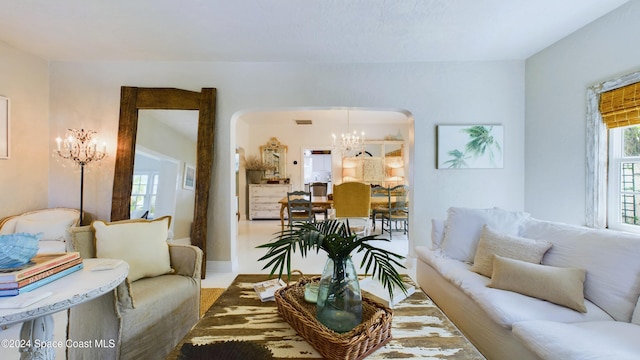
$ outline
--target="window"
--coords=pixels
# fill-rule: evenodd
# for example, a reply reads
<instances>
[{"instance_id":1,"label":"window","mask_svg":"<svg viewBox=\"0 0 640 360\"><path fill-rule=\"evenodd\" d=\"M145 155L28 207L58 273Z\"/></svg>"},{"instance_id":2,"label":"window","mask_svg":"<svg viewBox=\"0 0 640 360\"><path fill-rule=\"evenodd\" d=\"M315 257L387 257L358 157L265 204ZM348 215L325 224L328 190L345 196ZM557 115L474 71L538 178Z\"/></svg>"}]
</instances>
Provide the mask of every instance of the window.
<instances>
[{"instance_id":1,"label":"window","mask_svg":"<svg viewBox=\"0 0 640 360\"><path fill-rule=\"evenodd\" d=\"M609 227L622 230L640 232L640 126L634 126L620 127L609 130L609 145L608 218Z\"/></svg>"},{"instance_id":2,"label":"window","mask_svg":"<svg viewBox=\"0 0 640 360\"><path fill-rule=\"evenodd\" d=\"M587 124L586 199L586 225L599 228L610 227L640 232L640 226L630 224L635 221L634 213L639 205L635 199L640 198L635 185L640 159L634 151L624 150L625 131L630 138L626 141L628 146L632 141L635 130L624 130L632 126L640 125L640 71L622 77L591 86L587 90Z\"/></svg>"},{"instance_id":3,"label":"window","mask_svg":"<svg viewBox=\"0 0 640 360\"><path fill-rule=\"evenodd\" d=\"M149 217L151 218L155 211L155 207L157 195L159 174L156 172L148 172L146 173L138 173L134 174L133 179L131 198L131 206L130 210L132 214L137 210L149 210Z\"/></svg>"}]
</instances>

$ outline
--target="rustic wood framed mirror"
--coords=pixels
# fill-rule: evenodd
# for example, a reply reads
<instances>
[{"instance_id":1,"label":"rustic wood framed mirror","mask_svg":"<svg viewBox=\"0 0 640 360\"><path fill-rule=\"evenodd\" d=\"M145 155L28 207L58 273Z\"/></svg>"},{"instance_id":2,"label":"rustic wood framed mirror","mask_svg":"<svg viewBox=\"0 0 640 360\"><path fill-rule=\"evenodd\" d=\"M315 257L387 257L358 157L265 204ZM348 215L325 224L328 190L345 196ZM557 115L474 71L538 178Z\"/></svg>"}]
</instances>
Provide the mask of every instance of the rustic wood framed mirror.
<instances>
[{"instance_id":1,"label":"rustic wood framed mirror","mask_svg":"<svg viewBox=\"0 0 640 360\"><path fill-rule=\"evenodd\" d=\"M143 109L164 110L198 110L197 142L196 157L195 201L193 219L190 232L191 244L203 249L204 257L202 267L202 278L206 273L206 245L209 195L213 157L213 148L216 102L216 88L202 88L201 92L197 92L173 88L151 88L129 87L123 86L121 90L121 98L117 148L113 188L111 214L111 221L130 219L130 210L138 119L138 111Z\"/></svg>"}]
</instances>

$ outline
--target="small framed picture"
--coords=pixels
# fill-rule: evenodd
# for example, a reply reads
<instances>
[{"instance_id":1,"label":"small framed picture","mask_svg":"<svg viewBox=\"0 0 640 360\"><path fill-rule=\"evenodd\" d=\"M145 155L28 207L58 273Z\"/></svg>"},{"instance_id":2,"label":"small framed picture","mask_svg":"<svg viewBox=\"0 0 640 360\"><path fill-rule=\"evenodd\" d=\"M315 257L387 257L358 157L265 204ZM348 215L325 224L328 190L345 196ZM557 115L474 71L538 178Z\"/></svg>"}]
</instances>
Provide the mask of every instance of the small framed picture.
<instances>
[{"instance_id":1,"label":"small framed picture","mask_svg":"<svg viewBox=\"0 0 640 360\"><path fill-rule=\"evenodd\" d=\"M0 159L9 159L10 151L10 139L9 114L9 98L0 95Z\"/></svg>"},{"instance_id":2,"label":"small framed picture","mask_svg":"<svg viewBox=\"0 0 640 360\"><path fill-rule=\"evenodd\" d=\"M196 169L195 166L187 163L186 162L184 167L183 184L183 188L189 190L194 190L195 188Z\"/></svg>"}]
</instances>

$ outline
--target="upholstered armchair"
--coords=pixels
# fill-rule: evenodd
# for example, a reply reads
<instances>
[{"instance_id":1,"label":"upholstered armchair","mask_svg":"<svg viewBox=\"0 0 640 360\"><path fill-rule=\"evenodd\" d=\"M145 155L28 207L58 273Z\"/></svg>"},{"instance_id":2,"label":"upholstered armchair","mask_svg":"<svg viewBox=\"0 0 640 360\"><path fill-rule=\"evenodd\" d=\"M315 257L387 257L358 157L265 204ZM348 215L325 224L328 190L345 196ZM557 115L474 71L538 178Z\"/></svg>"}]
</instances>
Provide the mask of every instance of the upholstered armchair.
<instances>
[{"instance_id":1,"label":"upholstered armchair","mask_svg":"<svg viewBox=\"0 0 640 360\"><path fill-rule=\"evenodd\" d=\"M101 348L68 348L68 359L163 359L179 342L199 319L200 286L202 251L194 246L168 244L172 273L124 282L111 292L101 297L74 307L69 310L68 339L75 341L104 342L108 346ZM79 252L83 258L96 258L96 243L94 239L94 226L84 226L71 229L71 243L74 250ZM135 243L135 237L128 240Z\"/></svg>"}]
</instances>

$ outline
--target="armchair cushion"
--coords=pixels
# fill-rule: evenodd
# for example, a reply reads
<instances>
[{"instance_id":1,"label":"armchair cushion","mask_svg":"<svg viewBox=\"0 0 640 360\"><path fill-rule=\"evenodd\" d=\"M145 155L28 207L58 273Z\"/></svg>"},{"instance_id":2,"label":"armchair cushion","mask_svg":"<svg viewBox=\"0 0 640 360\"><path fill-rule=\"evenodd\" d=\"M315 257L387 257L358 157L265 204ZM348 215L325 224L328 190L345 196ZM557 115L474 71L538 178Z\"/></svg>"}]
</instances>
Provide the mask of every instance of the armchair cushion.
<instances>
[{"instance_id":1,"label":"armchair cushion","mask_svg":"<svg viewBox=\"0 0 640 360\"><path fill-rule=\"evenodd\" d=\"M131 283L142 278L162 275L171 272L169 248L166 241L171 218L166 216L151 221L143 220L127 220L108 223L103 221L94 221L92 225L95 232L96 246L96 256L100 258L110 258L121 259L127 262L130 267L128 278Z\"/></svg>"}]
</instances>

